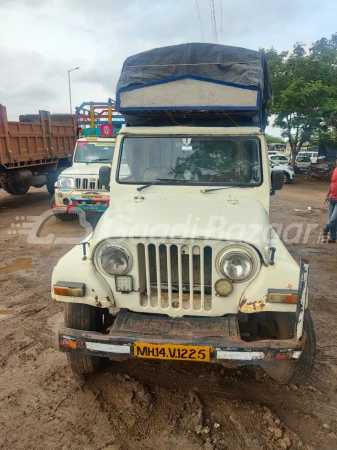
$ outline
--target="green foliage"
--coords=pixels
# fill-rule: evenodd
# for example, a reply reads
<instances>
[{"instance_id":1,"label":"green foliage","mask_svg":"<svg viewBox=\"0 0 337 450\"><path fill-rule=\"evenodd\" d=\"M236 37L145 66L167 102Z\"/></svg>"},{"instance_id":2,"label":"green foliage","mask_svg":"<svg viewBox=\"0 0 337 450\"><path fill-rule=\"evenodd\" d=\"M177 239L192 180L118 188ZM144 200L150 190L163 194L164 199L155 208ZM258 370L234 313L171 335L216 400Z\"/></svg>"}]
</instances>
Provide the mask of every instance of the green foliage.
<instances>
[{"instance_id":1,"label":"green foliage","mask_svg":"<svg viewBox=\"0 0 337 450\"><path fill-rule=\"evenodd\" d=\"M303 144L311 139L313 135L325 134L329 132L327 124L331 118L337 116L337 32L329 39L323 38L313 44L307 53L304 46L300 41L295 44L292 52L277 52L274 48L263 50L268 61L273 91L273 99L271 107L271 114L275 115L274 125L282 129L282 136L288 140L292 150L293 160Z\"/></svg>"},{"instance_id":2,"label":"green foliage","mask_svg":"<svg viewBox=\"0 0 337 450\"><path fill-rule=\"evenodd\" d=\"M280 143L285 144L285 140L281 138L266 134L265 136L266 138L267 144L278 143Z\"/></svg>"}]
</instances>

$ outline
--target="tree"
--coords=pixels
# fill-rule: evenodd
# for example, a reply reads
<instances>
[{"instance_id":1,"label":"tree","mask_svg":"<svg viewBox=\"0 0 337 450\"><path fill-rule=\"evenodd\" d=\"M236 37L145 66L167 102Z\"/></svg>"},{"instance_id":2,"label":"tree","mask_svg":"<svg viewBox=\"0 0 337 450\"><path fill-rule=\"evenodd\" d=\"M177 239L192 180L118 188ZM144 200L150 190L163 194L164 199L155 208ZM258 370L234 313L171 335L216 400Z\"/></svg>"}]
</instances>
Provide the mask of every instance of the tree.
<instances>
[{"instance_id":1,"label":"tree","mask_svg":"<svg viewBox=\"0 0 337 450\"><path fill-rule=\"evenodd\" d=\"M294 164L296 156L305 142L309 141L312 136L326 129L327 120L337 114L337 33L329 39L323 38L312 45L307 53L303 44L299 42L295 44L292 52L277 52L274 48L263 50L268 61L273 91L273 98L270 113L276 116L273 125L282 129L281 135L289 141L292 154L292 163Z\"/></svg>"},{"instance_id":2,"label":"tree","mask_svg":"<svg viewBox=\"0 0 337 450\"><path fill-rule=\"evenodd\" d=\"M267 144L277 143L284 144L285 144L285 140L281 138L266 134L266 138Z\"/></svg>"}]
</instances>

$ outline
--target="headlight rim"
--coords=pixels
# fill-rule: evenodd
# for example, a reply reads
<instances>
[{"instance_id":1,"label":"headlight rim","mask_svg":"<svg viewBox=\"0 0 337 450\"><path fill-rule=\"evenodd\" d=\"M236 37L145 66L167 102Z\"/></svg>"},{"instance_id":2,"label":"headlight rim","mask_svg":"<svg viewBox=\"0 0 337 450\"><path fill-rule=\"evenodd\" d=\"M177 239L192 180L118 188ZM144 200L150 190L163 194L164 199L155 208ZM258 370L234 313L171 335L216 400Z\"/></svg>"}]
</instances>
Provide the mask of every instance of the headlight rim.
<instances>
[{"instance_id":1,"label":"headlight rim","mask_svg":"<svg viewBox=\"0 0 337 450\"><path fill-rule=\"evenodd\" d=\"M114 278L117 276L121 276L125 275L130 274L133 268L133 259L131 251L124 245L112 240L108 239L103 241L97 245L94 251L93 261L95 266L100 273L107 277ZM124 252L128 259L128 266L125 272L121 274L120 273L116 274L112 274L106 271L103 266L101 257L104 251L109 248L115 248Z\"/></svg>"},{"instance_id":2,"label":"headlight rim","mask_svg":"<svg viewBox=\"0 0 337 450\"><path fill-rule=\"evenodd\" d=\"M216 270L220 277L225 278L235 284L245 283L249 281L256 276L259 270L261 263L258 253L245 244L241 243L239 244L233 244L221 250L218 254L216 260ZM248 276L242 279L235 279L231 278L221 270L221 261L231 253L242 253L250 259L252 266L251 270Z\"/></svg>"},{"instance_id":3,"label":"headlight rim","mask_svg":"<svg viewBox=\"0 0 337 450\"><path fill-rule=\"evenodd\" d=\"M75 186L75 182L73 177L69 177L64 176L60 177L59 177L57 181L57 188L62 189L73 189ZM64 186L61 184L62 180L66 180L64 179L70 180L70 186Z\"/></svg>"}]
</instances>

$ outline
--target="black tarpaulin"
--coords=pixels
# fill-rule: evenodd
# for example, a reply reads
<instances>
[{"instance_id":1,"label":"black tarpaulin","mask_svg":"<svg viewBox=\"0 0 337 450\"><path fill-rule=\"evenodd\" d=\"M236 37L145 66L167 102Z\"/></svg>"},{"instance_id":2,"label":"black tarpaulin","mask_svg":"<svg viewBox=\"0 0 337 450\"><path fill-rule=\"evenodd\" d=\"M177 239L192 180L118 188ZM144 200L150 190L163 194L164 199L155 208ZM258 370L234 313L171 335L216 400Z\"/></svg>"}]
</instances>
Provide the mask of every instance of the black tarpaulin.
<instances>
[{"instance_id":1,"label":"black tarpaulin","mask_svg":"<svg viewBox=\"0 0 337 450\"><path fill-rule=\"evenodd\" d=\"M271 89L267 64L264 54L259 52L242 48L217 44L190 43L154 49L131 56L125 60L116 89L117 109L119 102L120 94L131 88L140 87L152 83L158 83L170 79L187 75L220 82L233 83L239 85L257 87L260 92L260 101L259 110L253 111L233 111L229 114L236 117L240 120L240 115L244 123L258 125L264 128L266 124L269 103L271 95ZM135 111L131 109L121 111L130 125L141 124L152 124L153 120L167 118L165 114L153 111ZM216 121L219 117L219 112L191 111L183 114L171 110L171 116L189 119L198 117L204 122L208 120Z\"/></svg>"}]
</instances>

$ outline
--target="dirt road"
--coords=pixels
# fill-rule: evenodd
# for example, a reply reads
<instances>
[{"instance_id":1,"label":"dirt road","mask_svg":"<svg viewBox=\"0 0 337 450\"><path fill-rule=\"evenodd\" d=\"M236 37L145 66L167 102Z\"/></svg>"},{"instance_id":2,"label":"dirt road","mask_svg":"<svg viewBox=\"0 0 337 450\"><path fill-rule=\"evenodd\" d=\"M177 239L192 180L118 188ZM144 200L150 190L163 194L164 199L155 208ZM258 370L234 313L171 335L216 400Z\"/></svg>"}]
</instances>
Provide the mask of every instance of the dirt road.
<instances>
[{"instance_id":1,"label":"dirt road","mask_svg":"<svg viewBox=\"0 0 337 450\"><path fill-rule=\"evenodd\" d=\"M313 230L306 243L288 244L294 258L308 257L311 263L310 289L312 314L316 328L318 344L317 363L310 382L303 386L278 386L259 370L242 367L225 368L207 365L145 361L133 361L107 364L96 374L85 379L73 374L68 367L65 355L58 351L55 333L62 320L62 306L52 302L50 296L50 280L54 263L75 244L62 242L62 237L73 238L85 232L77 223L61 223L51 216L40 228L37 217L49 210L50 196L42 190L33 190L26 196L14 197L0 191L0 284L0 449L7 450L129 450L251 449L337 449L337 301L335 297L337 261L337 246L317 243L318 231L326 218L326 208L322 205L328 185L298 181L293 185L288 185L272 199L272 218L275 223L316 223L320 226ZM297 228L287 229L287 238L295 237ZM35 228L38 234L21 234Z\"/></svg>"}]
</instances>

